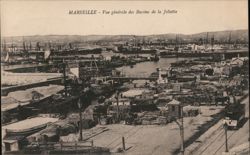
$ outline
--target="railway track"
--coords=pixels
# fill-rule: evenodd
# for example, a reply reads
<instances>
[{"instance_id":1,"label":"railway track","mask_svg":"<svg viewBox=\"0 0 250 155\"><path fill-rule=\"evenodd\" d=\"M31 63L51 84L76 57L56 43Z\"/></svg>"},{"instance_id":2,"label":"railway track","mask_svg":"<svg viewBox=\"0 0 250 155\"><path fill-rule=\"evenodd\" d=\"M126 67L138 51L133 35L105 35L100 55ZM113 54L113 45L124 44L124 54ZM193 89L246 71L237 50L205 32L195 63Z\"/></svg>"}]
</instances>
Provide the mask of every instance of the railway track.
<instances>
[{"instance_id":1,"label":"railway track","mask_svg":"<svg viewBox=\"0 0 250 155\"><path fill-rule=\"evenodd\" d=\"M130 133L129 131L130 134L129 135L124 137L126 139L127 139L135 134L142 128L144 127L140 127L138 128L134 131ZM121 142L118 142L113 148L113 149L117 147L119 145L120 145ZM132 128L131 132L133 130Z\"/></svg>"},{"instance_id":2,"label":"railway track","mask_svg":"<svg viewBox=\"0 0 250 155\"><path fill-rule=\"evenodd\" d=\"M144 127L135 128L137 127L130 129L129 129L122 135L128 135L123 137L126 139L130 137L140 130L140 129ZM111 147L113 149L119 145L120 145L121 141L121 137L120 136L114 140L110 143L105 146L106 147Z\"/></svg>"},{"instance_id":3,"label":"railway track","mask_svg":"<svg viewBox=\"0 0 250 155\"><path fill-rule=\"evenodd\" d=\"M221 124L214 132L210 134L211 136L209 137L200 144L190 151L190 155L213 155L222 154L220 153L225 150L223 150L223 145L225 148L225 133L224 129ZM245 117L249 117L248 108L249 104L248 99L244 95L240 100L241 103L246 105L245 109L246 111ZM237 130L229 130L227 131L227 135L228 143L232 137L232 139L238 138L232 135L234 135L239 131Z\"/></svg>"},{"instance_id":4,"label":"railway track","mask_svg":"<svg viewBox=\"0 0 250 155\"><path fill-rule=\"evenodd\" d=\"M219 150L225 145L225 141L224 143L220 145L218 149L217 148L214 154L211 155L216 155ZM236 132L237 131L233 131L230 135L228 135L227 139L229 140Z\"/></svg>"},{"instance_id":5,"label":"railway track","mask_svg":"<svg viewBox=\"0 0 250 155\"><path fill-rule=\"evenodd\" d=\"M223 131L222 129L217 136L211 141L210 140L209 145L208 145L199 153L202 154L215 142L218 138L222 136L224 132Z\"/></svg>"},{"instance_id":6,"label":"railway track","mask_svg":"<svg viewBox=\"0 0 250 155\"><path fill-rule=\"evenodd\" d=\"M208 143L207 143L204 145L198 148L201 148L201 151L200 149L196 150L194 154L201 155L216 155L221 148L222 150L222 148L225 144L225 132L223 128L219 128L218 132L216 132L214 136L212 136ZM227 135L228 141L236 132L236 130L232 130L234 131L228 131L228 137ZM203 147L204 146L206 147Z\"/></svg>"}]
</instances>

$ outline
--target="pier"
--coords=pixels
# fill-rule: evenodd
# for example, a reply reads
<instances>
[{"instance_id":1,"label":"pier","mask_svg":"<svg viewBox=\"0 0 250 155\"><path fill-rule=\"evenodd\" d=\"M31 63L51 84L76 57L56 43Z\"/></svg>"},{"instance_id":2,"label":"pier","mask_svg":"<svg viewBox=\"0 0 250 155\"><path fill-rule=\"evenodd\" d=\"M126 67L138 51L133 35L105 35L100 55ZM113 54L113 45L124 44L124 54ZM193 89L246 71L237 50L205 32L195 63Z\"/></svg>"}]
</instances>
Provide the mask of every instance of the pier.
<instances>
[{"instance_id":1,"label":"pier","mask_svg":"<svg viewBox=\"0 0 250 155\"><path fill-rule=\"evenodd\" d=\"M116 80L157 80L158 78L159 77L144 76L143 74L141 75L132 75L118 76L113 76L109 77L109 79Z\"/></svg>"},{"instance_id":2,"label":"pier","mask_svg":"<svg viewBox=\"0 0 250 155\"><path fill-rule=\"evenodd\" d=\"M208 52L200 52L192 53L186 52L178 53L174 53L172 54L176 56L177 57L219 57L217 56L221 57L228 58L230 59L234 57L241 56L239 57L244 57L248 56L248 52L250 51L246 50L224 50L226 51L222 51Z\"/></svg>"},{"instance_id":3,"label":"pier","mask_svg":"<svg viewBox=\"0 0 250 155\"><path fill-rule=\"evenodd\" d=\"M63 78L62 77L58 78L52 79L45 81L39 82L22 85L19 85L15 86L5 87L1 88L1 92L3 96L9 95L7 94L10 92L16 91L20 90L23 90L36 87L46 86L52 84L57 84L61 85L62 83Z\"/></svg>"}]
</instances>

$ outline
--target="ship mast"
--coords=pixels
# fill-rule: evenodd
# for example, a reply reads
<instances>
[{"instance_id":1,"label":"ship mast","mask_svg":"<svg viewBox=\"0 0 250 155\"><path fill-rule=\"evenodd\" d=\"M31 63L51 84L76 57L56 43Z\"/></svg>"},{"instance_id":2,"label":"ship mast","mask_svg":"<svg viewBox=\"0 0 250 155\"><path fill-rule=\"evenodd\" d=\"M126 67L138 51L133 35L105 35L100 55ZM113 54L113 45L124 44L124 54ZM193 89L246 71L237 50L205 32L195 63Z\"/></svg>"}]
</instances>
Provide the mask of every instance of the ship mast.
<instances>
[{"instance_id":1,"label":"ship mast","mask_svg":"<svg viewBox=\"0 0 250 155\"><path fill-rule=\"evenodd\" d=\"M4 39L3 44L3 51L7 51L6 42Z\"/></svg>"},{"instance_id":2,"label":"ship mast","mask_svg":"<svg viewBox=\"0 0 250 155\"><path fill-rule=\"evenodd\" d=\"M206 38L206 49L208 46L208 33L207 31Z\"/></svg>"},{"instance_id":3,"label":"ship mast","mask_svg":"<svg viewBox=\"0 0 250 155\"><path fill-rule=\"evenodd\" d=\"M14 46L12 41L11 47L11 51L14 52Z\"/></svg>"},{"instance_id":4,"label":"ship mast","mask_svg":"<svg viewBox=\"0 0 250 155\"><path fill-rule=\"evenodd\" d=\"M24 40L24 36L23 38L23 52L26 52L26 45Z\"/></svg>"},{"instance_id":5,"label":"ship mast","mask_svg":"<svg viewBox=\"0 0 250 155\"><path fill-rule=\"evenodd\" d=\"M134 36L134 48L136 45L136 36Z\"/></svg>"},{"instance_id":6,"label":"ship mast","mask_svg":"<svg viewBox=\"0 0 250 155\"><path fill-rule=\"evenodd\" d=\"M4 39L3 44L2 48L3 46L3 51L7 53L5 58L5 62L9 62L9 51L7 50L6 41Z\"/></svg>"},{"instance_id":7,"label":"ship mast","mask_svg":"<svg viewBox=\"0 0 250 155\"><path fill-rule=\"evenodd\" d=\"M29 49L32 50L32 45L30 41L30 44Z\"/></svg>"},{"instance_id":8,"label":"ship mast","mask_svg":"<svg viewBox=\"0 0 250 155\"><path fill-rule=\"evenodd\" d=\"M228 42L228 46L230 49L231 39L231 32L230 30Z\"/></svg>"},{"instance_id":9,"label":"ship mast","mask_svg":"<svg viewBox=\"0 0 250 155\"><path fill-rule=\"evenodd\" d=\"M145 45L145 36L143 36L143 38L142 43L144 47Z\"/></svg>"},{"instance_id":10,"label":"ship mast","mask_svg":"<svg viewBox=\"0 0 250 155\"><path fill-rule=\"evenodd\" d=\"M91 56L90 67L86 67L88 68L86 69L90 71L90 76L93 77L98 77L99 73L99 69L96 62L97 62L94 56L94 55Z\"/></svg>"},{"instance_id":11,"label":"ship mast","mask_svg":"<svg viewBox=\"0 0 250 155\"><path fill-rule=\"evenodd\" d=\"M72 43L69 43L69 48L72 49L73 49Z\"/></svg>"},{"instance_id":12,"label":"ship mast","mask_svg":"<svg viewBox=\"0 0 250 155\"><path fill-rule=\"evenodd\" d=\"M36 50L40 51L40 43L38 41L36 45Z\"/></svg>"},{"instance_id":13,"label":"ship mast","mask_svg":"<svg viewBox=\"0 0 250 155\"><path fill-rule=\"evenodd\" d=\"M178 40L177 35L176 33L175 45L175 50L177 47L177 42Z\"/></svg>"},{"instance_id":14,"label":"ship mast","mask_svg":"<svg viewBox=\"0 0 250 155\"><path fill-rule=\"evenodd\" d=\"M27 57L28 58L29 57L28 46L26 46L26 42L24 40L24 36L23 39L23 52L26 58Z\"/></svg>"},{"instance_id":15,"label":"ship mast","mask_svg":"<svg viewBox=\"0 0 250 155\"><path fill-rule=\"evenodd\" d=\"M214 49L213 50L214 45L214 33L211 38L211 40L212 52Z\"/></svg>"},{"instance_id":16,"label":"ship mast","mask_svg":"<svg viewBox=\"0 0 250 155\"><path fill-rule=\"evenodd\" d=\"M49 50L51 50L51 42L50 41L48 42Z\"/></svg>"}]
</instances>

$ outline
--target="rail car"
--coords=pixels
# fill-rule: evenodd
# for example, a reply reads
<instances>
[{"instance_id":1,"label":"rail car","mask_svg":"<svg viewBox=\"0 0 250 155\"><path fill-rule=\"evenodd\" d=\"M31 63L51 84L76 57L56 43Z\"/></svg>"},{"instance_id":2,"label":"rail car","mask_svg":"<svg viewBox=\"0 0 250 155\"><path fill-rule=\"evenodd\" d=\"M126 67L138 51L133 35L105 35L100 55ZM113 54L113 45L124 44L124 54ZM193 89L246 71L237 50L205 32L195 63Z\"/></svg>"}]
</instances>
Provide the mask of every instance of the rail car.
<instances>
[{"instance_id":1,"label":"rail car","mask_svg":"<svg viewBox=\"0 0 250 155\"><path fill-rule=\"evenodd\" d=\"M242 122L245 117L245 104L236 103L234 104L230 104L225 107L225 116L223 122L223 123L227 125L229 129L238 129L240 127L240 123Z\"/></svg>"}]
</instances>

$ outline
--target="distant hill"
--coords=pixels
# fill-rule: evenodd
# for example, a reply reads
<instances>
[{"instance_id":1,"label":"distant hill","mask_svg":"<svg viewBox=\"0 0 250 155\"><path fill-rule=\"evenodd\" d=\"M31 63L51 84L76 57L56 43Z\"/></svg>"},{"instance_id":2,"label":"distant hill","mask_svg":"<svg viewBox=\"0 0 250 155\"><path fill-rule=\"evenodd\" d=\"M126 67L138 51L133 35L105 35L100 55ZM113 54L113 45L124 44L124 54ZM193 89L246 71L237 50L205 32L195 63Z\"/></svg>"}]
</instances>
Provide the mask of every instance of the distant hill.
<instances>
[{"instance_id":1,"label":"distant hill","mask_svg":"<svg viewBox=\"0 0 250 155\"><path fill-rule=\"evenodd\" d=\"M80 43L87 42L123 42L131 40L135 38L135 37L140 40L144 39L145 40L168 40L175 40L175 39L177 35L178 39L185 40L199 39L201 38L205 39L207 35L207 32L201 32L203 33L191 34L193 35L175 34L171 33L167 34L147 35L143 36L127 35L41 35L27 36L5 37L3 39L6 43L10 43L12 42L18 44L23 42L23 40L26 42L39 42L43 43L44 42L63 43L76 42ZM248 41L248 30L229 30L225 31L222 31L208 32L208 38L210 38L214 35L215 40L224 41L229 39L230 32L231 34L231 40L233 41L235 40Z\"/></svg>"}]
</instances>

